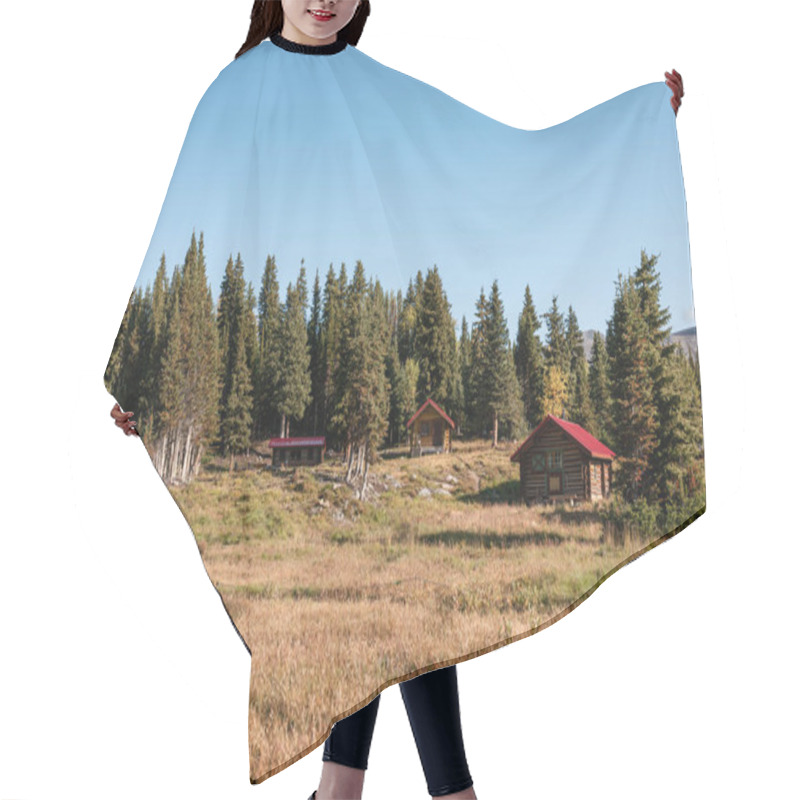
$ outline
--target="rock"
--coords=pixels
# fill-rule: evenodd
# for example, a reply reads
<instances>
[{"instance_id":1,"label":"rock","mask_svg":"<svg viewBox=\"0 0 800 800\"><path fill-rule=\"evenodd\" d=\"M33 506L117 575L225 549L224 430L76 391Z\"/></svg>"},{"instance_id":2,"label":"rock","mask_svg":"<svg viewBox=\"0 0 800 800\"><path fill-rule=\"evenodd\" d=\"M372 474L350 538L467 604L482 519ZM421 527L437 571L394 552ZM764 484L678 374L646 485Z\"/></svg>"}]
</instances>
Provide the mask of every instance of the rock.
<instances>
[{"instance_id":1,"label":"rock","mask_svg":"<svg viewBox=\"0 0 800 800\"><path fill-rule=\"evenodd\" d=\"M459 482L458 478L457 478L451 474L448 474L445 479L446 482L452 484L458 484Z\"/></svg>"},{"instance_id":2,"label":"rock","mask_svg":"<svg viewBox=\"0 0 800 800\"><path fill-rule=\"evenodd\" d=\"M430 489L426 487L423 487L418 491L417 496L420 497L429 497L433 494L432 493Z\"/></svg>"}]
</instances>

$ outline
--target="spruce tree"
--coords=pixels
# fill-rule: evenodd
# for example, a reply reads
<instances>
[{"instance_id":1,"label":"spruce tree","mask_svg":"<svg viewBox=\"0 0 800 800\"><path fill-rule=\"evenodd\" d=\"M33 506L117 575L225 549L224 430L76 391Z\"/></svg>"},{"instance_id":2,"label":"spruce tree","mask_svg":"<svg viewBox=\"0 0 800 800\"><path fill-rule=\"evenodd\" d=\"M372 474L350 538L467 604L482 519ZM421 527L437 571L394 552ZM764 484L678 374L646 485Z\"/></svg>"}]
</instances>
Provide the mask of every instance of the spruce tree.
<instances>
[{"instance_id":1,"label":"spruce tree","mask_svg":"<svg viewBox=\"0 0 800 800\"><path fill-rule=\"evenodd\" d=\"M486 309L484 334L485 338L485 351L481 366L482 382L485 388L487 407L491 420L493 448L497 446L501 419L506 422L511 437L515 439L524 426L524 414L520 388L515 372L506 320L497 280L492 285Z\"/></svg>"},{"instance_id":2,"label":"spruce tree","mask_svg":"<svg viewBox=\"0 0 800 800\"><path fill-rule=\"evenodd\" d=\"M660 501L681 501L690 492L687 477L702 455L702 427L699 390L689 361L678 348L670 348L664 353L660 377L655 393L659 419L658 440L652 459L652 469Z\"/></svg>"},{"instance_id":3,"label":"spruce tree","mask_svg":"<svg viewBox=\"0 0 800 800\"><path fill-rule=\"evenodd\" d=\"M398 352L401 362L414 356L415 350L414 338L416 322L416 294L413 281L409 279L407 289L401 305L398 321Z\"/></svg>"},{"instance_id":4,"label":"spruce tree","mask_svg":"<svg viewBox=\"0 0 800 800\"><path fill-rule=\"evenodd\" d=\"M331 263L327 274L323 297L323 305L320 335L320 380L322 391L320 416L321 420L321 432L329 438L328 447L333 450L342 443L341 433L330 421L338 400L337 391L342 332L344 321L344 296L341 275L337 278ZM346 272L344 276L346 291Z\"/></svg>"},{"instance_id":5,"label":"spruce tree","mask_svg":"<svg viewBox=\"0 0 800 800\"><path fill-rule=\"evenodd\" d=\"M471 405L470 380L472 357L472 342L466 316L462 316L461 333L458 346L458 365L462 391L462 400L460 413L457 421L457 433L461 434L471 429L469 416Z\"/></svg>"},{"instance_id":6,"label":"spruce tree","mask_svg":"<svg viewBox=\"0 0 800 800\"><path fill-rule=\"evenodd\" d=\"M467 414L470 421L470 430L479 436L483 436L489 425L489 402L484 379L484 371L487 358L486 351L486 320L488 309L488 302L482 287L476 304L475 319L473 323L470 337L471 345L471 351L469 361L469 372L467 380L467 395L468 399Z\"/></svg>"},{"instance_id":7,"label":"spruce tree","mask_svg":"<svg viewBox=\"0 0 800 800\"><path fill-rule=\"evenodd\" d=\"M421 296L418 301L415 336L415 354L419 367L419 382L417 388L417 402L420 404L430 397L443 407L449 410L455 391L456 347L454 323L450 314L450 306L445 294L436 265L426 273Z\"/></svg>"},{"instance_id":8,"label":"spruce tree","mask_svg":"<svg viewBox=\"0 0 800 800\"><path fill-rule=\"evenodd\" d=\"M652 341L632 276L623 277L620 273L616 285L613 313L608 325L607 343L611 397L613 448L622 459L620 463L622 491L632 500L649 494L650 460L657 441L657 414L653 371L655 360Z\"/></svg>"},{"instance_id":9,"label":"spruce tree","mask_svg":"<svg viewBox=\"0 0 800 800\"><path fill-rule=\"evenodd\" d=\"M164 356L159 404L159 435L157 441L150 442L151 454L158 470L165 482L186 482L197 474L204 449L217 431L220 390L220 370L219 341L212 293L207 281L202 231L198 242L193 231L180 276L173 280L174 291L167 323L167 339Z\"/></svg>"},{"instance_id":10,"label":"spruce tree","mask_svg":"<svg viewBox=\"0 0 800 800\"><path fill-rule=\"evenodd\" d=\"M547 336L545 352L545 363L547 367L555 366L568 381L570 362L570 355L563 315L558 308L557 296L553 296L551 310L544 314L547 328Z\"/></svg>"},{"instance_id":11,"label":"spruce tree","mask_svg":"<svg viewBox=\"0 0 800 800\"><path fill-rule=\"evenodd\" d=\"M369 464L376 460L378 448L385 435L389 408L389 401L385 371L386 343L383 337L373 335L375 330L381 331L381 308L375 288L367 285L362 262L357 261L352 280L347 290L338 374L337 405L332 420L342 435L347 453L346 482L353 483L360 479L359 494L363 496L367 486Z\"/></svg>"},{"instance_id":12,"label":"spruce tree","mask_svg":"<svg viewBox=\"0 0 800 800\"><path fill-rule=\"evenodd\" d=\"M321 428L321 413L324 401L324 373L323 369L324 361L322 351L322 297L318 271L316 271L312 295L312 302L307 331L310 357L311 399L307 415L308 421L307 427L314 435L318 434Z\"/></svg>"},{"instance_id":13,"label":"spruce tree","mask_svg":"<svg viewBox=\"0 0 800 800\"><path fill-rule=\"evenodd\" d=\"M257 323L258 347L254 370L256 377L254 389L254 433L260 438L268 436L275 431L277 415L277 395L279 383L279 339L281 328L281 307L276 263L274 255L268 255L262 275L258 300L258 318Z\"/></svg>"},{"instance_id":14,"label":"spruce tree","mask_svg":"<svg viewBox=\"0 0 800 800\"><path fill-rule=\"evenodd\" d=\"M594 429L592 433L601 441L605 442L609 440L611 427L610 410L611 404L609 384L609 370L608 357L603 336L595 330L593 338L589 371L589 392L594 420Z\"/></svg>"},{"instance_id":15,"label":"spruce tree","mask_svg":"<svg viewBox=\"0 0 800 800\"><path fill-rule=\"evenodd\" d=\"M309 403L311 394L310 361L306 323L302 303L301 289L293 287L291 283L287 287L285 303L281 310L281 327L278 343L279 359L278 372L279 382L277 394L277 409L281 417L281 436L285 437L290 435L290 421L294 419L301 420Z\"/></svg>"},{"instance_id":16,"label":"spruce tree","mask_svg":"<svg viewBox=\"0 0 800 800\"><path fill-rule=\"evenodd\" d=\"M235 262L229 257L221 287L218 305L217 322L220 341L221 369L220 430L220 451L230 456L230 469L234 467L234 454L245 451L249 447L253 405L251 373L247 357L248 340L252 335L252 311L244 275L244 266L239 253Z\"/></svg>"},{"instance_id":17,"label":"spruce tree","mask_svg":"<svg viewBox=\"0 0 800 800\"><path fill-rule=\"evenodd\" d=\"M544 359L541 342L537 332L542 325L536 313L529 285L525 286L523 309L519 318L516 340L513 353L517 377L521 388L525 412L525 417L528 427L533 428L539 424L544 416L543 407L544 385Z\"/></svg>"},{"instance_id":18,"label":"spruce tree","mask_svg":"<svg viewBox=\"0 0 800 800\"><path fill-rule=\"evenodd\" d=\"M570 360L568 387L569 385L568 419L575 422L588 430L594 429L594 421L590 401L588 371L583 342L583 334L579 325L576 313L570 304L568 311L566 337Z\"/></svg>"}]
</instances>

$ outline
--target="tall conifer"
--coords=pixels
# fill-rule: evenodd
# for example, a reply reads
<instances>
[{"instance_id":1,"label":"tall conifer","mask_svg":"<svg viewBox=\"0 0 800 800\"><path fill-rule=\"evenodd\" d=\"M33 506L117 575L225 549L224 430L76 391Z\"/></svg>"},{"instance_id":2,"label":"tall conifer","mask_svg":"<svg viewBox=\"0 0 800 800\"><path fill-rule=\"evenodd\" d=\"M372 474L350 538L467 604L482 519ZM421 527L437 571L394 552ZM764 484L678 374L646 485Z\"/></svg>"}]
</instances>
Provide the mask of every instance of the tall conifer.
<instances>
[{"instance_id":1,"label":"tall conifer","mask_svg":"<svg viewBox=\"0 0 800 800\"><path fill-rule=\"evenodd\" d=\"M279 382L277 394L277 409L281 417L281 436L290 436L290 421L302 419L309 402L311 389L310 362L306 324L302 303L301 291L290 283L287 287L285 303L281 310L281 328L279 336L279 365L278 370Z\"/></svg>"},{"instance_id":2,"label":"tall conifer","mask_svg":"<svg viewBox=\"0 0 800 800\"><path fill-rule=\"evenodd\" d=\"M544 359L541 342L537 332L542 325L536 313L529 285L525 286L523 308L519 317L516 341L514 347L514 359L516 372L522 393L526 422L530 428L536 427L543 419L544 371Z\"/></svg>"}]
</instances>

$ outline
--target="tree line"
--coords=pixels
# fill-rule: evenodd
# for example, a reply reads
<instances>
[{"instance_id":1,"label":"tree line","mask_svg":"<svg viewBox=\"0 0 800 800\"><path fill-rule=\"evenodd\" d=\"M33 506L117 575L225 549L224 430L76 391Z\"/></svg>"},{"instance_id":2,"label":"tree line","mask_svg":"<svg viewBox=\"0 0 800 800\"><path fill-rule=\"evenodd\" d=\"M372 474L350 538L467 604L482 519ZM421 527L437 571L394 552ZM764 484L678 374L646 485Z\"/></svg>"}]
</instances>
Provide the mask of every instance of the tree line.
<instances>
[{"instance_id":1,"label":"tree line","mask_svg":"<svg viewBox=\"0 0 800 800\"><path fill-rule=\"evenodd\" d=\"M330 264L323 283L316 273L310 297L304 263L281 297L275 258L268 255L257 292L245 278L241 256L228 258L216 305L207 279L203 237L193 235L183 263L169 275L163 254L153 284L132 292L106 371L106 384L124 408L132 410L158 470L166 482L186 482L197 473L206 447L232 458L270 435L325 435L328 449L342 453L348 482L364 484L381 447L405 442L407 419L430 396L451 415L461 436L520 439L549 413L577 422L618 453L618 483L627 499L665 500L698 479L702 459L699 373L695 358L670 342L669 311L661 306L657 256L643 253L634 274L619 274L606 336L595 333L588 361L578 320L571 305L564 314L555 298L540 318L527 285L515 339L511 340L497 280L476 300L473 320L460 319L460 336L436 265L411 279L405 290L387 290L357 261L350 277L344 263L337 272Z\"/></svg>"}]
</instances>

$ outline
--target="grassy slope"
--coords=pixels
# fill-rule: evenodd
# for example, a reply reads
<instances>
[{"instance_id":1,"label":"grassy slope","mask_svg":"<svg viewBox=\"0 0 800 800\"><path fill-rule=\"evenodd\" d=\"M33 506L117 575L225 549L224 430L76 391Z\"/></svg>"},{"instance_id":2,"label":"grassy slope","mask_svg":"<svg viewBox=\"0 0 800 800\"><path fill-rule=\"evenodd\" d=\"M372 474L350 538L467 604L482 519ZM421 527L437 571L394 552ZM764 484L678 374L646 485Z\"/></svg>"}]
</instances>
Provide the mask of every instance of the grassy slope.
<instances>
[{"instance_id":1,"label":"grassy slope","mask_svg":"<svg viewBox=\"0 0 800 800\"><path fill-rule=\"evenodd\" d=\"M435 665L443 666L521 637L559 616L627 556L644 545L636 540L619 547L605 541L593 508L529 508L519 501L518 466L510 461L511 447L492 448L483 443L458 443L453 453L408 459L404 450L389 452L371 471L371 489L363 502L342 482L343 468L336 463L276 472L254 465L229 474L225 466L211 463L191 485L170 490L191 523L210 575L253 653L250 712L252 776L257 779L284 767L321 743L334 719L353 712L386 686Z\"/></svg>"}]
</instances>

